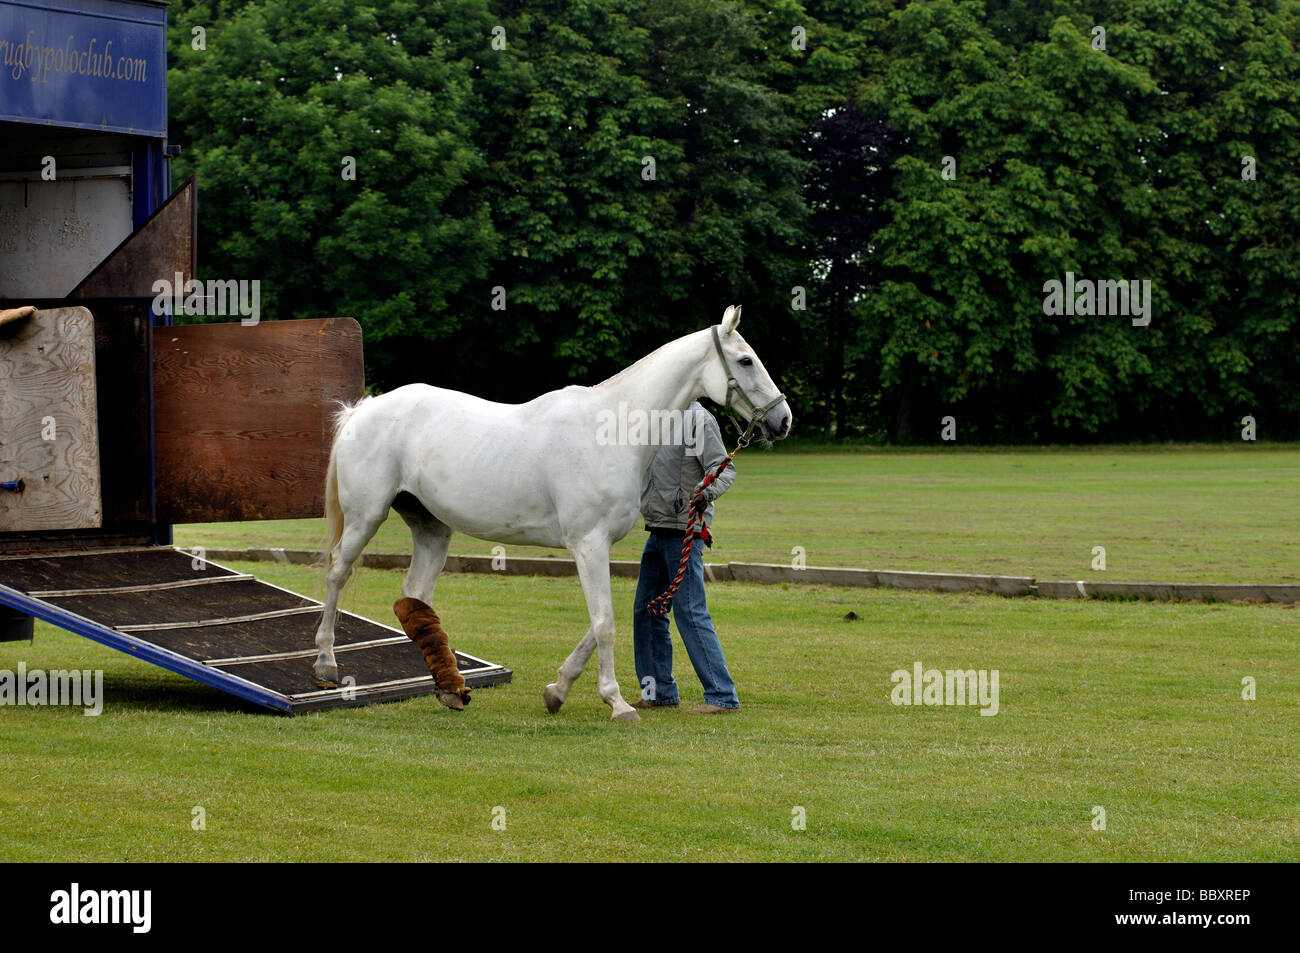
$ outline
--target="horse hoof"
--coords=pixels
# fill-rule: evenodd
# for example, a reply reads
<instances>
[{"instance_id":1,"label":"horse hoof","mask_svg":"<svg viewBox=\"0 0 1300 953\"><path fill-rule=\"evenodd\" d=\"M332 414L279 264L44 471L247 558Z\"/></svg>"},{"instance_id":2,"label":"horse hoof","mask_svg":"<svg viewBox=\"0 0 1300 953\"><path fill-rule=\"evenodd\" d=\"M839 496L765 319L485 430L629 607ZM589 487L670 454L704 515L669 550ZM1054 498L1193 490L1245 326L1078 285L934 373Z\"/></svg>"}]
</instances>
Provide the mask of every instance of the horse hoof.
<instances>
[{"instance_id":1,"label":"horse hoof","mask_svg":"<svg viewBox=\"0 0 1300 953\"><path fill-rule=\"evenodd\" d=\"M627 711L620 713L616 713L612 715L612 720L632 723L639 722L641 719L637 711L629 707Z\"/></svg>"},{"instance_id":2,"label":"horse hoof","mask_svg":"<svg viewBox=\"0 0 1300 953\"><path fill-rule=\"evenodd\" d=\"M548 713L553 714L557 713L560 709L563 703L564 699L558 692L556 684L553 683L545 687L543 694L544 702Z\"/></svg>"},{"instance_id":3,"label":"horse hoof","mask_svg":"<svg viewBox=\"0 0 1300 953\"><path fill-rule=\"evenodd\" d=\"M323 688L337 688L339 683L339 672L337 664L331 665L323 665L317 663L312 667L317 685Z\"/></svg>"},{"instance_id":4,"label":"horse hoof","mask_svg":"<svg viewBox=\"0 0 1300 953\"><path fill-rule=\"evenodd\" d=\"M459 711L464 709L465 705L459 693L450 691L441 691L437 693L439 702L447 708Z\"/></svg>"}]
</instances>

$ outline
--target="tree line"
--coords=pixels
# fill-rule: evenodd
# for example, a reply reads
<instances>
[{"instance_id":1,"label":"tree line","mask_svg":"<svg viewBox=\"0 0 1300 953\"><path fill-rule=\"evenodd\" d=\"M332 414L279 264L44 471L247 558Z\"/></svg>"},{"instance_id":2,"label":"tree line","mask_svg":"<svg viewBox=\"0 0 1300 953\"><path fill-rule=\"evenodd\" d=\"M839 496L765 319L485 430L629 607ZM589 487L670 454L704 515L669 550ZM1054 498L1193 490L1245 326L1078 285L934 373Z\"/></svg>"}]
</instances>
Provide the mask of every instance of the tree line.
<instances>
[{"instance_id":1,"label":"tree line","mask_svg":"<svg viewBox=\"0 0 1300 953\"><path fill-rule=\"evenodd\" d=\"M172 4L169 34L170 140L184 145L173 176L200 175L200 272L262 281L263 314L287 318L351 314L364 326L368 382L379 390L418 380L512 401L572 382L594 383L671 338L717 321L727 303L745 305L745 334L791 398L802 432L855 440L936 441L948 415L963 443L1233 438L1249 414L1263 437L1300 437L1300 253L1300 5L1290 1L1181 0L1140 5L1074 0L735 2L700 0L559 0L555 2L184 0ZM1118 285L1148 289L1147 316L1114 312ZM1060 298L1069 289L1107 281L1100 308Z\"/></svg>"}]
</instances>

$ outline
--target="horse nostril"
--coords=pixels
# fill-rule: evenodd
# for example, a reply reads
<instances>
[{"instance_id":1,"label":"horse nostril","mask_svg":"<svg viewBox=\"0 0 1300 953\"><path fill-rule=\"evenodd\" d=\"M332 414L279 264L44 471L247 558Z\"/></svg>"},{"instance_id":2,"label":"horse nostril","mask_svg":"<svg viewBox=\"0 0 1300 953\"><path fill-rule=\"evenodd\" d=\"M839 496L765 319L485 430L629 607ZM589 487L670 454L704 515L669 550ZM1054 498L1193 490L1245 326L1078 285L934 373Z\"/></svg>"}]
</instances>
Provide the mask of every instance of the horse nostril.
<instances>
[{"instance_id":1,"label":"horse nostril","mask_svg":"<svg viewBox=\"0 0 1300 953\"><path fill-rule=\"evenodd\" d=\"M791 425L791 419L789 415L782 418L779 433L785 436L789 432Z\"/></svg>"}]
</instances>

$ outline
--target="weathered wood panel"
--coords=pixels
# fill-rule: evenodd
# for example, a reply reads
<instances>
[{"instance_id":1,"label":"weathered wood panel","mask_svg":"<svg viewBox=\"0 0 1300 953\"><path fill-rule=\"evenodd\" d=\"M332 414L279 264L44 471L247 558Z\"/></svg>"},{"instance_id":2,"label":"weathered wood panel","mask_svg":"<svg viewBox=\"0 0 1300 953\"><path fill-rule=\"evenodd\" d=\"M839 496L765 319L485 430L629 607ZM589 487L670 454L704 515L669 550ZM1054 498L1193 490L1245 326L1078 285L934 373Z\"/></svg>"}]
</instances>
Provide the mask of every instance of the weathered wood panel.
<instances>
[{"instance_id":1,"label":"weathered wood panel","mask_svg":"<svg viewBox=\"0 0 1300 953\"><path fill-rule=\"evenodd\" d=\"M0 252L5 264L0 270L0 298L17 299L64 297L79 280L130 234L132 225L131 182L128 165L120 175L78 179L61 167L58 181L0 181Z\"/></svg>"},{"instance_id":2,"label":"weathered wood panel","mask_svg":"<svg viewBox=\"0 0 1300 953\"><path fill-rule=\"evenodd\" d=\"M324 484L336 402L358 400L363 392L362 339L360 326L351 318L273 321L246 327L238 323L154 328L155 447L157 470L156 498L160 519L176 523L320 517L324 511Z\"/></svg>"},{"instance_id":3,"label":"weathered wood panel","mask_svg":"<svg viewBox=\"0 0 1300 953\"><path fill-rule=\"evenodd\" d=\"M83 307L45 309L0 328L0 482L22 482L22 492L0 489L0 533L93 528L102 524L99 446L95 367L95 325L90 311Z\"/></svg>"}]
</instances>

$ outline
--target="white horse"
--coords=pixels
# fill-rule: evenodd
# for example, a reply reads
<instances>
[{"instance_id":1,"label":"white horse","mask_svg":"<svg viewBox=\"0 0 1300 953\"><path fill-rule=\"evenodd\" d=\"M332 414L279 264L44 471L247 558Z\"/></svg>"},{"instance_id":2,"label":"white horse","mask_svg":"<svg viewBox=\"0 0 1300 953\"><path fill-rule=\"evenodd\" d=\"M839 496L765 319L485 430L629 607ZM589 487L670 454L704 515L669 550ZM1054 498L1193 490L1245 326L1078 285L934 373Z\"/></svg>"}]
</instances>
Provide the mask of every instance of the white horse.
<instances>
[{"instance_id":1,"label":"white horse","mask_svg":"<svg viewBox=\"0 0 1300 953\"><path fill-rule=\"evenodd\" d=\"M393 507L409 526L415 547L402 593L430 605L454 530L492 542L567 548L573 556L586 599L591 626L543 693L547 710L557 712L594 649L598 651L598 693L619 721L639 721L637 713L621 696L614 669L614 612L610 589L609 556L612 544L624 537L637 522L642 478L660 445L673 437L654 428L616 428L619 442L608 424L613 417L664 421L704 395L758 427L765 439L783 439L791 428L791 409L755 354L736 330L742 309L727 307L721 324L678 338L595 387L569 386L514 406L422 384L411 384L344 408L339 414L327 472L326 511L330 534L327 596L315 643L320 652L313 671L321 684L338 684L338 668L333 648L337 598L357 559Z\"/></svg>"}]
</instances>

